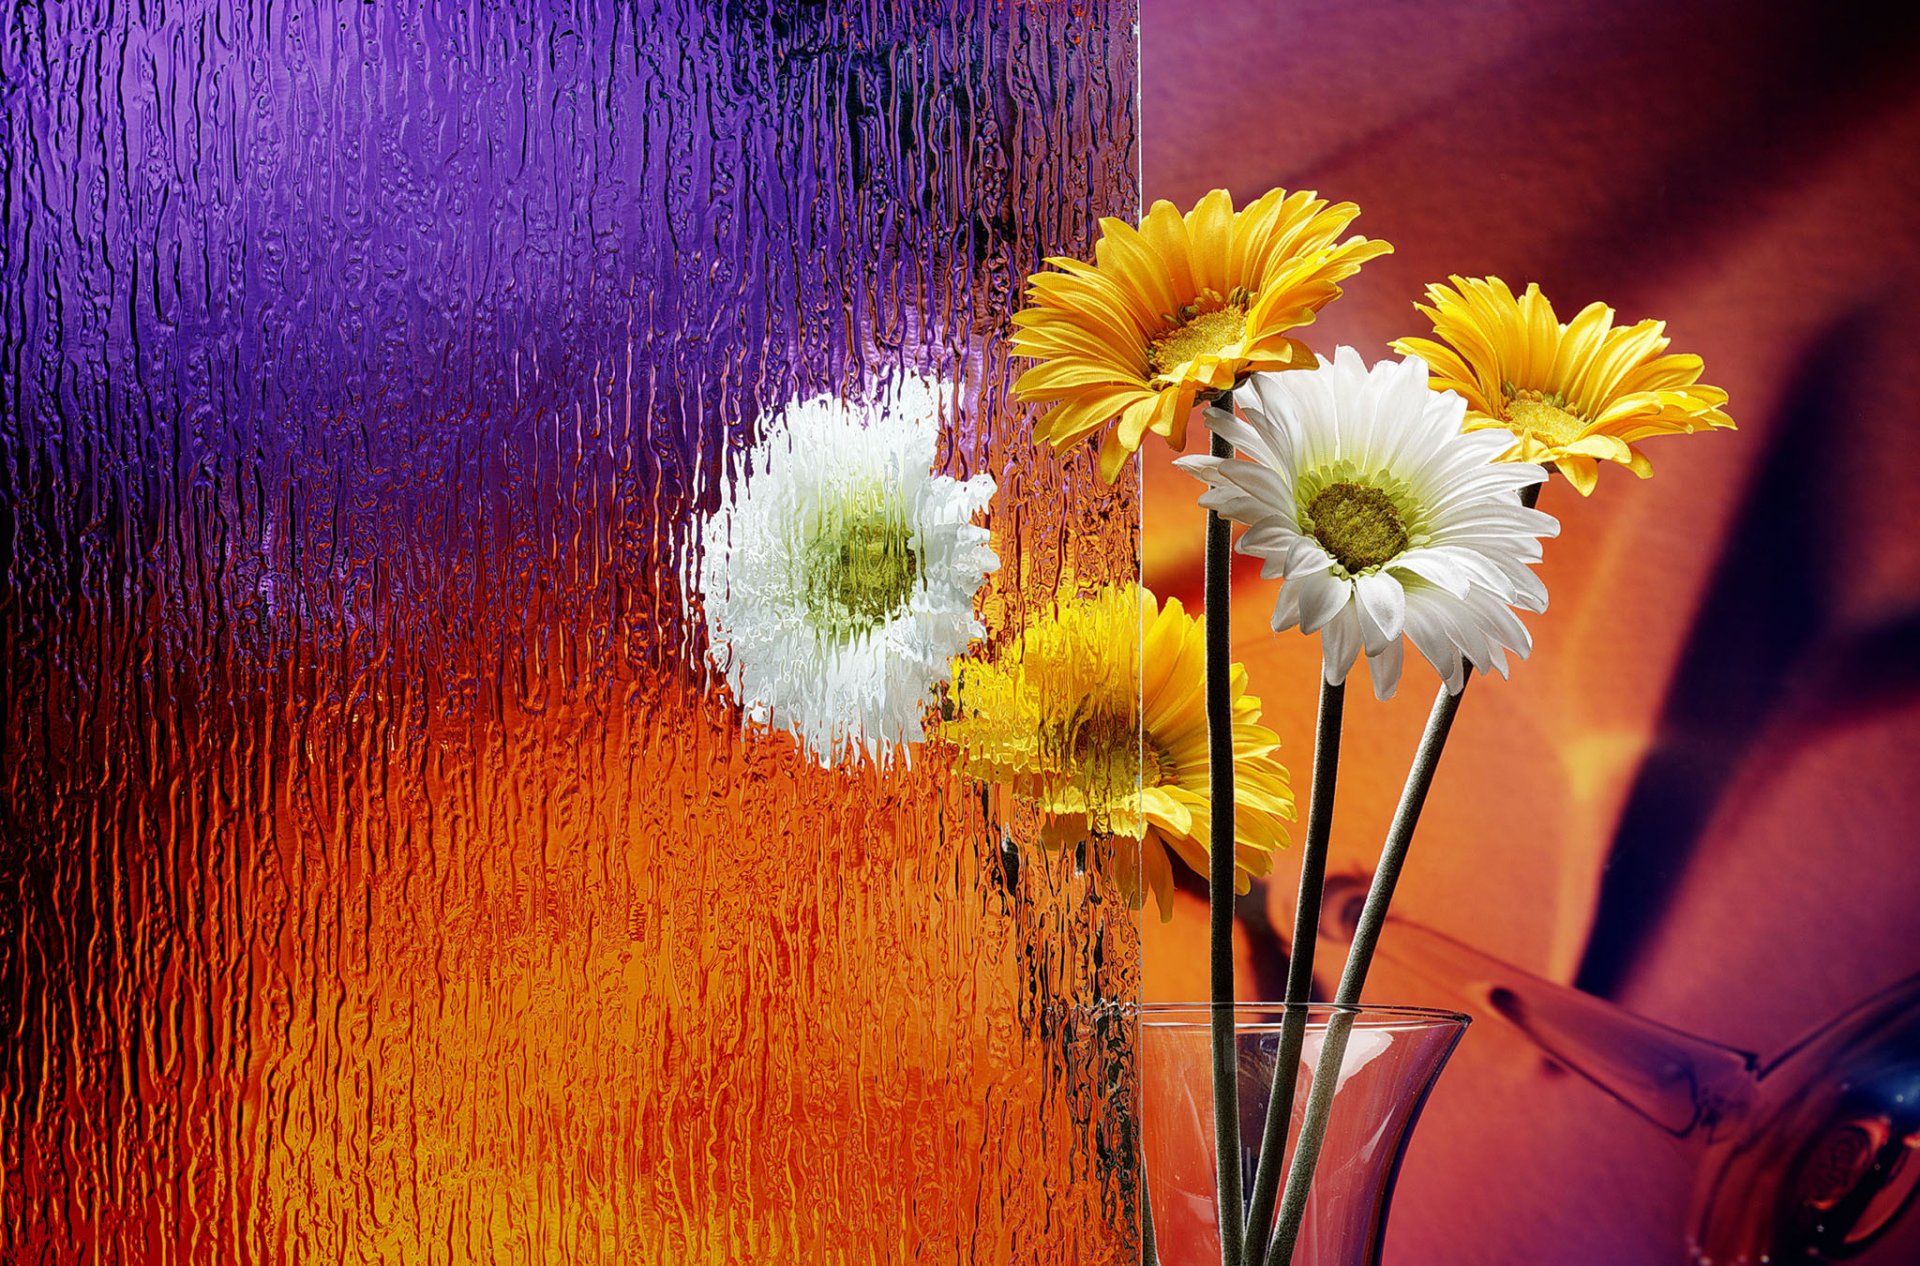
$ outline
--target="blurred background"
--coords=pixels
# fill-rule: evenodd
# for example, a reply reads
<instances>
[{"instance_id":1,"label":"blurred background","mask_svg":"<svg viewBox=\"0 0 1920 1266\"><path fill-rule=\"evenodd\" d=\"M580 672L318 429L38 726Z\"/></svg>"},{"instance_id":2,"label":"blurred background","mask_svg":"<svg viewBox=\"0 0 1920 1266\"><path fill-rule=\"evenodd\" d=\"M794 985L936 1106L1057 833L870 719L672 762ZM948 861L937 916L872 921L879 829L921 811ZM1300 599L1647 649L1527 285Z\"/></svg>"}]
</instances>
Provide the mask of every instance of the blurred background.
<instances>
[{"instance_id":1,"label":"blurred background","mask_svg":"<svg viewBox=\"0 0 1920 1266\"><path fill-rule=\"evenodd\" d=\"M1367 1000L1462 1007L1477 1018L1416 1135L1396 1200L1389 1264L1677 1262L1711 1195L1719 1217L1767 1224L1749 1235L1892 1262L1917 1260L1894 1217L1912 1197L1909 1090L1919 1086L1909 978L1918 970L1920 579L1916 215L1920 213L1920 50L1912 14L1753 3L1291 3L1283 8L1146 0L1142 7L1143 196L1188 205L1216 185L1245 201L1278 184L1360 204L1359 230L1397 247L1358 276L1308 339L1383 356L1389 338L1428 330L1411 305L1426 285L1454 273L1539 282L1563 318L1599 299L1626 321L1664 318L1675 350L1699 353L1741 430L1652 441L1652 481L1609 468L1590 500L1555 482L1541 504L1564 524L1542 570L1552 596L1530 662L1470 689L1395 906L1406 926L1390 930ZM1330 873L1364 883L1437 682L1412 660L1398 700L1377 704L1362 683L1350 697ZM1284 741L1304 805L1316 690L1317 642L1267 631L1274 589L1248 565L1236 574L1235 646ZM1144 538L1147 583L1199 605L1201 531L1193 484L1149 449ZM1297 857L1241 906L1242 994L1281 996ZM1146 927L1147 996L1204 997L1204 891L1191 886L1173 923ZM1321 987L1330 992L1342 950L1337 926L1322 948ZM1725 1176L1743 1165L1761 1173L1742 1196ZM1632 1016L1719 1044L1694 1045Z\"/></svg>"}]
</instances>

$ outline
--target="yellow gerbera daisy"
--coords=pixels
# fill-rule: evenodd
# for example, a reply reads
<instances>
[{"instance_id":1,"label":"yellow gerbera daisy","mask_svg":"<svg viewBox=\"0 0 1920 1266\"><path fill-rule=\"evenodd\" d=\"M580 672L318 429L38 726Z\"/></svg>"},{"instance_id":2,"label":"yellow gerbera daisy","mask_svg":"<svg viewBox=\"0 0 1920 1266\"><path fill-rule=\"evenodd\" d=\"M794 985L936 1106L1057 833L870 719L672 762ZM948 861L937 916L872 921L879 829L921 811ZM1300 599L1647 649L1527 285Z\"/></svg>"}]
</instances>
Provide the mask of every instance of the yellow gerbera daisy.
<instances>
[{"instance_id":1,"label":"yellow gerbera daisy","mask_svg":"<svg viewBox=\"0 0 1920 1266\"><path fill-rule=\"evenodd\" d=\"M1358 236L1335 240L1359 212L1352 203L1328 204L1313 193L1273 190L1237 213L1227 191L1215 189L1183 216L1171 202L1157 201L1137 229L1119 219L1103 218L1093 265L1065 257L1046 260L1058 270L1030 276L1027 307L1015 315L1014 353L1040 361L1015 383L1020 398L1054 405L1036 424L1035 436L1061 449L1117 421L1101 443L1101 473L1111 483L1149 430L1183 450L1189 415L1199 394L1227 391L1248 372L1315 365L1312 353L1286 333L1309 323L1365 261L1390 252L1390 245Z\"/></svg>"},{"instance_id":2,"label":"yellow gerbera daisy","mask_svg":"<svg viewBox=\"0 0 1920 1266\"><path fill-rule=\"evenodd\" d=\"M1057 848L1099 834L1140 840L1137 864L1130 849L1117 850L1116 879L1137 904L1151 891L1164 919L1172 917L1173 855L1204 876L1208 867L1210 800L1205 706L1203 625L1172 598L1163 605L1139 585L1126 584L1063 600L997 659L957 661L946 735L960 747L963 768L977 778L1005 785L1036 803L1049 816L1044 842ZM1246 892L1252 876L1269 873L1273 850L1285 845L1293 807L1287 771L1275 756L1278 735L1260 723L1260 700L1246 693L1247 673L1236 663L1232 675L1236 818L1236 888Z\"/></svg>"},{"instance_id":3,"label":"yellow gerbera daisy","mask_svg":"<svg viewBox=\"0 0 1920 1266\"><path fill-rule=\"evenodd\" d=\"M1469 403L1465 429L1505 428L1517 437L1505 459L1554 465L1583 496L1595 487L1599 461L1619 462L1644 479L1652 468L1635 443L1652 436L1691 432L1702 427L1733 429L1734 423L1722 409L1728 393L1698 382L1703 366L1698 355L1665 354L1664 322L1649 320L1616 329L1613 310L1595 301L1568 323L1559 322L1550 303L1532 283L1518 299L1500 278L1469 279L1453 276L1451 285L1428 286L1429 305L1415 305L1433 324L1439 342L1414 336L1394 341L1394 350L1423 359L1432 371L1430 386L1459 393Z\"/></svg>"}]
</instances>

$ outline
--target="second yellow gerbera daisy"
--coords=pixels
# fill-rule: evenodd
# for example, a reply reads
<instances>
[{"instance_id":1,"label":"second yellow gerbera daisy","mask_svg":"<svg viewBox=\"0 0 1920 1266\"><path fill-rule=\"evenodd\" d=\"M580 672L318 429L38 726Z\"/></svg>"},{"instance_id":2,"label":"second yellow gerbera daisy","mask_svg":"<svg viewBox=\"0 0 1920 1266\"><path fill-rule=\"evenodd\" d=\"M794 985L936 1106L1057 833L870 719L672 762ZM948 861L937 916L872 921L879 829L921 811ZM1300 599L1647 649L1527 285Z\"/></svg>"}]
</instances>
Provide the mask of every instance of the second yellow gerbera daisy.
<instances>
[{"instance_id":1,"label":"second yellow gerbera daisy","mask_svg":"<svg viewBox=\"0 0 1920 1266\"><path fill-rule=\"evenodd\" d=\"M1151 593L1129 583L1065 600L1027 629L1017 643L992 661L957 661L946 736L958 744L968 774L1007 786L1036 803L1049 816L1044 843L1060 847L1102 833L1140 840L1137 863L1130 849L1116 850L1116 880L1133 901L1153 893L1163 918L1170 917L1175 855L1202 876L1208 872L1211 806L1205 707L1203 625L1172 598L1160 605ZM1236 889L1245 892L1252 878L1271 870L1273 850L1285 845L1293 804L1287 771L1275 756L1279 737L1260 723L1260 700L1246 693L1246 670L1236 663L1232 676L1236 820Z\"/></svg>"},{"instance_id":2,"label":"second yellow gerbera daisy","mask_svg":"<svg viewBox=\"0 0 1920 1266\"><path fill-rule=\"evenodd\" d=\"M1516 436L1507 460L1552 464L1582 495L1592 492L1601 460L1624 465L1645 479L1652 466L1635 444L1652 436L1691 432L1702 427L1733 429L1734 423L1722 409L1728 393L1698 381L1704 365L1697 355L1665 354L1664 322L1649 320L1616 329L1613 310L1596 301L1564 324L1535 284L1517 298L1499 278L1469 279L1453 276L1451 287L1435 283L1426 290L1431 306L1415 305L1433 324L1437 341L1414 336L1394 341L1394 350L1427 362L1433 389L1457 391L1468 403L1465 429L1505 428Z\"/></svg>"},{"instance_id":3,"label":"second yellow gerbera daisy","mask_svg":"<svg viewBox=\"0 0 1920 1266\"><path fill-rule=\"evenodd\" d=\"M1310 192L1271 191L1237 213L1227 191L1215 189L1184 216L1171 202L1157 201L1137 229L1119 219L1103 218L1093 264L1062 257L1046 261L1058 269L1029 278L1029 306L1015 315L1014 353L1040 361L1015 383L1021 398L1053 404L1035 427L1035 437L1061 449L1114 423L1101 442L1101 475L1112 483L1149 430L1183 450L1188 419L1199 395L1227 390L1248 372L1315 365L1311 351L1287 336L1340 294L1340 283L1391 246L1358 235L1335 241L1359 212L1352 203L1329 204Z\"/></svg>"}]
</instances>

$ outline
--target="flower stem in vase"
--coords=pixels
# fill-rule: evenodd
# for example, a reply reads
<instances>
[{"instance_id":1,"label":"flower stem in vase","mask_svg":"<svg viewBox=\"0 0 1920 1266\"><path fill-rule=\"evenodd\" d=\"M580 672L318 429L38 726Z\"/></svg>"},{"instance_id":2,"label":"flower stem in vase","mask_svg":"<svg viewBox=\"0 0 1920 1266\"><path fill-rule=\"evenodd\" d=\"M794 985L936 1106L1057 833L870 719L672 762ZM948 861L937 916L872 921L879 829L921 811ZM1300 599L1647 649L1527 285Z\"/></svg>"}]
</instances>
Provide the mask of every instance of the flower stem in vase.
<instances>
[{"instance_id":1,"label":"flower stem in vase","mask_svg":"<svg viewBox=\"0 0 1920 1266\"><path fill-rule=\"evenodd\" d=\"M1282 1027L1248 1217L1247 1261L1260 1262L1265 1258L1283 1166L1297 1078L1292 1073L1298 1067L1305 1036L1307 1005L1312 1001L1313 969L1336 785L1346 685L1327 683L1323 676L1315 740L1311 791L1289 960Z\"/></svg>"},{"instance_id":2,"label":"flower stem in vase","mask_svg":"<svg viewBox=\"0 0 1920 1266\"><path fill-rule=\"evenodd\" d=\"M1300 1135L1280 1205L1279 1220L1266 1261L1268 1266L1290 1266L1301 1227L1313 1176L1327 1127L1352 1024L1352 1008L1357 1006L1397 881L1465 688L1465 678L1460 693L1451 693L1443 686L1437 696L1394 817L1367 897L1361 912L1335 998L1337 1009L1330 1020L1313 1077Z\"/></svg>"},{"instance_id":3,"label":"flower stem in vase","mask_svg":"<svg viewBox=\"0 0 1920 1266\"><path fill-rule=\"evenodd\" d=\"M1143 1163L1139 1172L1140 1214L1141 1220L1140 1266L1158 1266L1157 1246L1150 1193Z\"/></svg>"},{"instance_id":4,"label":"flower stem in vase","mask_svg":"<svg viewBox=\"0 0 1920 1266\"><path fill-rule=\"evenodd\" d=\"M1209 920L1212 1078L1218 1171L1218 1212L1222 1266L1242 1266L1244 1259L1244 1211L1240 1165L1238 1078L1235 1037L1233 931L1235 884L1235 806L1231 683L1230 532L1228 521L1210 509L1205 537L1205 679L1211 804L1209 850ZM1232 443L1214 433L1210 449L1215 457L1232 457Z\"/></svg>"}]
</instances>

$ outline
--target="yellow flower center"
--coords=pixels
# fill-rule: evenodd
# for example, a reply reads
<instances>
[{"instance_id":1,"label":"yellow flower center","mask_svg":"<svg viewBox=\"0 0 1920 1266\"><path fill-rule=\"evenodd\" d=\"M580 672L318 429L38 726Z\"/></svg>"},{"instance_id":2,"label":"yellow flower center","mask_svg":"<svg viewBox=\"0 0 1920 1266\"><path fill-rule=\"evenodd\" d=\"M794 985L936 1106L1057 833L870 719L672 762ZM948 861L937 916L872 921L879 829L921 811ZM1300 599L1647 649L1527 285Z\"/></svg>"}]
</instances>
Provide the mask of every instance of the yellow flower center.
<instances>
[{"instance_id":1,"label":"yellow flower center","mask_svg":"<svg viewBox=\"0 0 1920 1266\"><path fill-rule=\"evenodd\" d=\"M1302 528L1315 538L1349 574L1358 575L1392 560L1407 549L1412 541L1397 506L1387 493L1369 484L1344 481L1330 484L1313 497L1303 517Z\"/></svg>"},{"instance_id":2,"label":"yellow flower center","mask_svg":"<svg viewBox=\"0 0 1920 1266\"><path fill-rule=\"evenodd\" d=\"M1171 328L1150 339L1147 350L1147 364L1155 379L1172 381L1181 367L1204 355L1217 355L1239 345L1245 338L1246 295L1238 288L1225 298L1211 290L1206 291L1175 314L1166 314L1163 318Z\"/></svg>"},{"instance_id":3,"label":"yellow flower center","mask_svg":"<svg viewBox=\"0 0 1920 1266\"><path fill-rule=\"evenodd\" d=\"M805 605L815 624L841 645L878 627L906 606L920 575L920 560L902 509L883 495L853 514L836 516L818 524L802 555L802 582Z\"/></svg>"},{"instance_id":4,"label":"yellow flower center","mask_svg":"<svg viewBox=\"0 0 1920 1266\"><path fill-rule=\"evenodd\" d=\"M1139 837L1142 830L1140 790L1165 784L1173 780L1173 764L1149 736L1143 740L1135 728L1130 714L1091 716L1075 726L1069 739L1071 783L1084 799L1089 824L1095 831Z\"/></svg>"},{"instance_id":5,"label":"yellow flower center","mask_svg":"<svg viewBox=\"0 0 1920 1266\"><path fill-rule=\"evenodd\" d=\"M1142 788L1159 787L1173 781L1174 767L1167 754L1150 738L1145 738L1142 744L1143 765L1140 781Z\"/></svg>"},{"instance_id":6,"label":"yellow flower center","mask_svg":"<svg viewBox=\"0 0 1920 1266\"><path fill-rule=\"evenodd\" d=\"M1511 429L1525 431L1552 445L1565 445L1578 439L1586 432L1587 422L1568 409L1565 397L1558 394L1509 388L1505 417Z\"/></svg>"},{"instance_id":7,"label":"yellow flower center","mask_svg":"<svg viewBox=\"0 0 1920 1266\"><path fill-rule=\"evenodd\" d=\"M1070 766L1077 774L1076 781L1082 784L1091 804L1111 806L1133 795L1139 784L1140 770L1138 738L1128 718L1119 716L1097 716L1083 721L1074 727L1069 740Z\"/></svg>"}]
</instances>

